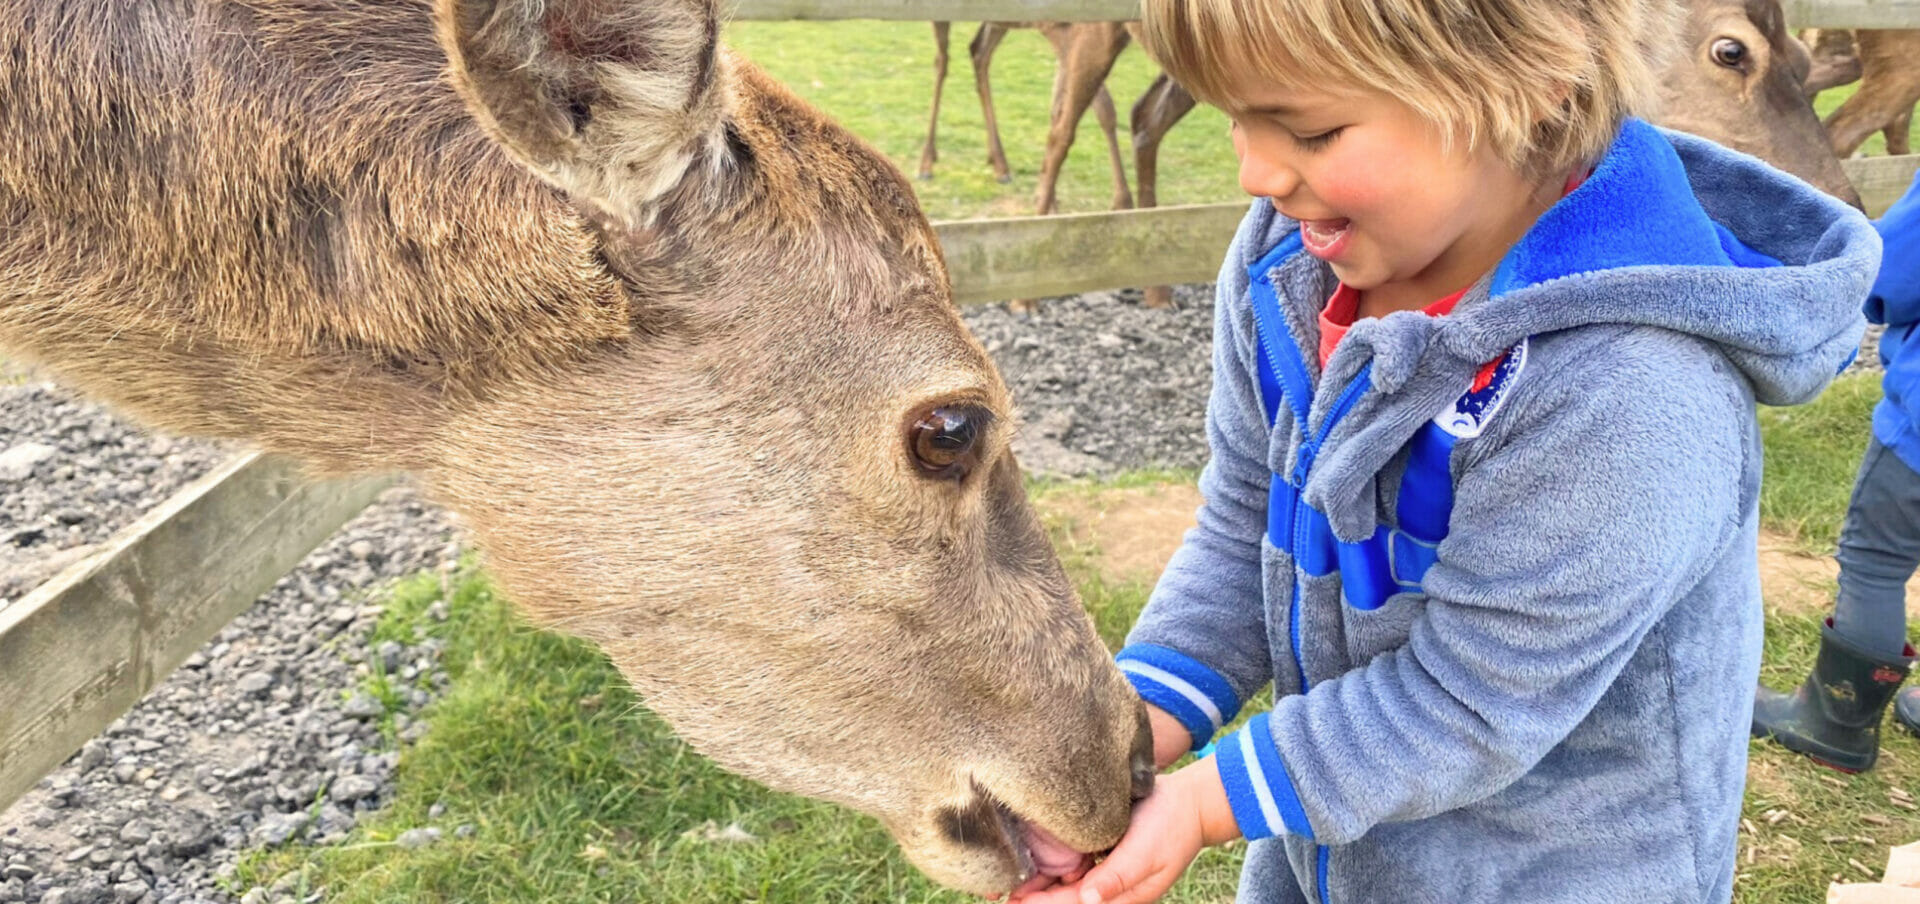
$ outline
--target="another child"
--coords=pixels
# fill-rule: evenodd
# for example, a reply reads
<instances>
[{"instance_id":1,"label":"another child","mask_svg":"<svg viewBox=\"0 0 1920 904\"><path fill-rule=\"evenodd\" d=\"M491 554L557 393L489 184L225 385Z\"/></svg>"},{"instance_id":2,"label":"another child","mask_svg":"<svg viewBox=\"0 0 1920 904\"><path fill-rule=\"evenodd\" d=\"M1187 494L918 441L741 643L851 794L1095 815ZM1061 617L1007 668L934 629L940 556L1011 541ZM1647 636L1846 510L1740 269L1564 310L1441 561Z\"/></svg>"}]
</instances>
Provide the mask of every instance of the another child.
<instances>
[{"instance_id":1,"label":"another child","mask_svg":"<svg viewBox=\"0 0 1920 904\"><path fill-rule=\"evenodd\" d=\"M1873 413L1871 432L1837 545L1838 591L1832 617L1822 629L1816 663L1796 691L1783 694L1761 686L1756 695L1752 727L1756 736L1769 737L1824 764L1850 773L1871 769L1878 759L1880 722L1889 700L1893 700L1897 722L1920 734L1920 687L1895 693L1911 668L1914 652L1906 643L1906 585L1920 566L1920 346L1912 337L1920 325L1920 177L1919 173L1908 190L1876 224L1885 244L1881 269L1864 308L1868 320L1887 326L1879 344L1884 394Z\"/></svg>"},{"instance_id":2,"label":"another child","mask_svg":"<svg viewBox=\"0 0 1920 904\"><path fill-rule=\"evenodd\" d=\"M1762 623L1756 557L1761 448L1752 404L1802 403L1820 392L1855 348L1880 241L1860 214L1751 158L1635 120L1657 95L1650 47L1671 46L1667 0L1145 0L1145 45L1177 81L1232 116L1242 187L1257 197L1220 274L1204 507L1119 658L1150 708L1161 762L1202 744L1269 680L1277 702L1192 765L1163 777L1116 850L1075 884L1016 896L1039 902L1150 901L1164 893L1203 846L1251 838L1239 897L1248 902L1726 902L1730 897Z\"/></svg>"}]
</instances>

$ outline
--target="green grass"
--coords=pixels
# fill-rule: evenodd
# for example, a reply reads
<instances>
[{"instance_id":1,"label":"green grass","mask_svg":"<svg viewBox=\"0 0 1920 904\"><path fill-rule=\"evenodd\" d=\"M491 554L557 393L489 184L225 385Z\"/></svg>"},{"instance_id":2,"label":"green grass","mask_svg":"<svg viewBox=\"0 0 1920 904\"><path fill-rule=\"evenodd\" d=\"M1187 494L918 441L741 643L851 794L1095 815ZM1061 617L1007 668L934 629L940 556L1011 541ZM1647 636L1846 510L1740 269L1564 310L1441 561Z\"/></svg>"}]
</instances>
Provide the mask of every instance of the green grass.
<instances>
[{"instance_id":1,"label":"green grass","mask_svg":"<svg viewBox=\"0 0 1920 904\"><path fill-rule=\"evenodd\" d=\"M801 22L744 22L728 27L729 45L882 151L911 178L917 170L932 97L934 42L929 24L905 22L817 23ZM932 180L914 183L923 207L934 220L1030 214L1048 126L1054 59L1050 45L1034 30L1017 28L1000 44L991 70L995 107L1013 179L1009 185L996 183L988 166L984 125L966 49L977 23L954 23L952 56L939 129L941 157ZM1217 202L1242 198L1224 116L1211 108L1197 108L1170 132L1161 147L1159 170L1160 204ZM1082 123L1058 187L1062 212L1106 210L1112 199L1111 171L1105 144L1091 110ZM1158 72L1139 49L1131 46L1119 58L1107 83L1119 109L1121 146L1130 181L1134 178L1127 111Z\"/></svg>"},{"instance_id":2,"label":"green grass","mask_svg":"<svg viewBox=\"0 0 1920 904\"><path fill-rule=\"evenodd\" d=\"M679 742L662 722L643 709L603 657L583 643L523 627L483 575L467 569L449 583L446 621L428 618L427 608L444 596L437 576L420 576L400 584L387 603L378 637L442 637L451 687L431 708L429 733L402 755L396 797L386 809L364 821L344 846L256 852L244 860L233 879L237 889L286 883L325 890L330 902L677 902L959 902L975 900L936 888L911 869L874 821L834 807L774 792L723 772ZM1069 556L1110 641L1116 643L1145 600L1146 586L1088 581L1092 551ZM1185 890L1170 900L1197 904L1230 898L1239 858L1237 846L1208 854ZM393 843L404 830L430 825L443 829L444 840L423 850L405 850ZM709 840L704 830L736 823L757 839L744 844ZM370 688L391 694L388 678L372 676ZM437 822L426 815L436 802L448 808ZM454 837L459 825L472 825L471 837Z\"/></svg>"},{"instance_id":3,"label":"green grass","mask_svg":"<svg viewBox=\"0 0 1920 904\"><path fill-rule=\"evenodd\" d=\"M1881 396L1878 373L1864 373L1841 377L1815 404L1788 408L1761 408L1760 417L1765 445L1765 472L1761 496L1762 525L1795 541L1807 552L1818 554L1831 552L1850 494L1852 482L1870 434L1870 411Z\"/></svg>"}]
</instances>

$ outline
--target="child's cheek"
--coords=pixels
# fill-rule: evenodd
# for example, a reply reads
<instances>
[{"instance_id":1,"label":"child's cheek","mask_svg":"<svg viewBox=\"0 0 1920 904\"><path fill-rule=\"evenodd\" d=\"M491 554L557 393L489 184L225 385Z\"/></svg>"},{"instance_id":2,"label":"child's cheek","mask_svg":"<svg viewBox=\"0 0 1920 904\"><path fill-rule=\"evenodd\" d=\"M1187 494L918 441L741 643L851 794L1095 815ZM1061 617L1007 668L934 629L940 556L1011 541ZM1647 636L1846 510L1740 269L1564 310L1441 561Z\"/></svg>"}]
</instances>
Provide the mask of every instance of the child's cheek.
<instances>
[{"instance_id":1,"label":"child's cheek","mask_svg":"<svg viewBox=\"0 0 1920 904\"><path fill-rule=\"evenodd\" d=\"M1384 149L1358 144L1347 148L1322 174L1316 189L1321 199L1341 211L1342 215L1357 220L1367 219L1394 203L1394 199L1416 189L1401 174L1406 161Z\"/></svg>"},{"instance_id":2,"label":"child's cheek","mask_svg":"<svg viewBox=\"0 0 1920 904\"><path fill-rule=\"evenodd\" d=\"M1389 170L1366 167L1342 167L1315 186L1318 197L1343 216L1360 222L1374 218L1384 207L1388 207L1396 193L1394 186L1389 184Z\"/></svg>"}]
</instances>

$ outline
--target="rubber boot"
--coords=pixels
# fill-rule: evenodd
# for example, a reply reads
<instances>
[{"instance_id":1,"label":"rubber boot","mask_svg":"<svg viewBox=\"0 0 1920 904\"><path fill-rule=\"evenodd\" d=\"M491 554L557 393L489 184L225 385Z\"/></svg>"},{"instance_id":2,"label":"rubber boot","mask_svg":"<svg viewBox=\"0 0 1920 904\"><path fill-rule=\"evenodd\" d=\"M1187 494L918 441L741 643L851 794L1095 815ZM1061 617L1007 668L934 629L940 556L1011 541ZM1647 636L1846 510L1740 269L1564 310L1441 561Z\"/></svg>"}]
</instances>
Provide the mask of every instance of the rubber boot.
<instances>
[{"instance_id":1,"label":"rubber boot","mask_svg":"<svg viewBox=\"0 0 1920 904\"><path fill-rule=\"evenodd\" d=\"M1897 694L1894 703L1894 713L1896 722L1910 733L1920 735L1920 687L1906 689Z\"/></svg>"},{"instance_id":2,"label":"rubber boot","mask_svg":"<svg viewBox=\"0 0 1920 904\"><path fill-rule=\"evenodd\" d=\"M1869 655L1836 634L1829 618L1822 629L1820 648L1812 671L1798 690L1788 695L1760 687L1756 694L1751 730L1755 737L1767 737L1826 766L1849 774L1871 769L1877 760L1880 719L1911 668L1915 651L1909 645L1901 658L1889 660Z\"/></svg>"}]
</instances>

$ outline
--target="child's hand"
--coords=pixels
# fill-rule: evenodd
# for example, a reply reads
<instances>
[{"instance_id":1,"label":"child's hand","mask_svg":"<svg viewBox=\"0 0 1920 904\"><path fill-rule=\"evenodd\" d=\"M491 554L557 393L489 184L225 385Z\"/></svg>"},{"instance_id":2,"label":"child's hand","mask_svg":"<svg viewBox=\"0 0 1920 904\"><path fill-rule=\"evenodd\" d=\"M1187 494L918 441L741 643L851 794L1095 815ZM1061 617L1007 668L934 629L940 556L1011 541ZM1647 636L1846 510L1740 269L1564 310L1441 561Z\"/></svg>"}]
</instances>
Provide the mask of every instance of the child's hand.
<instances>
[{"instance_id":1,"label":"child's hand","mask_svg":"<svg viewBox=\"0 0 1920 904\"><path fill-rule=\"evenodd\" d=\"M1159 779L1152 794L1135 806L1128 831L1116 848L1079 881L1030 894L1015 894L1010 901L1020 904L1143 904L1157 900L1171 887L1203 847L1222 843L1239 835L1214 758L1209 757Z\"/></svg>"},{"instance_id":2,"label":"child's hand","mask_svg":"<svg viewBox=\"0 0 1920 904\"><path fill-rule=\"evenodd\" d=\"M1151 704L1146 704L1146 710L1148 715L1153 742L1155 769L1164 769L1192 749L1192 736L1184 726L1170 714Z\"/></svg>"}]
</instances>

